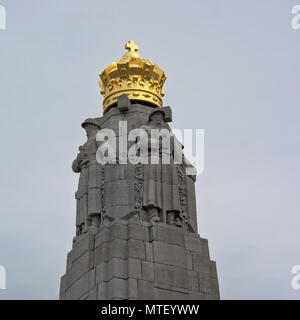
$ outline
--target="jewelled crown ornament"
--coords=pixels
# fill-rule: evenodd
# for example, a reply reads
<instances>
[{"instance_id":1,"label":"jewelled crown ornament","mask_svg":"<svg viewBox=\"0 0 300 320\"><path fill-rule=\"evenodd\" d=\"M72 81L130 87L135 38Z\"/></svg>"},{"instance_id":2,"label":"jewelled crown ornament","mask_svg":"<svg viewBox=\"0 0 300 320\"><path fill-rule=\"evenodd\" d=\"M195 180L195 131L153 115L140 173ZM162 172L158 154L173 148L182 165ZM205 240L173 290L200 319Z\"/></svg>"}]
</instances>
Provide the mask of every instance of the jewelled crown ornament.
<instances>
[{"instance_id":1,"label":"jewelled crown ornament","mask_svg":"<svg viewBox=\"0 0 300 320\"><path fill-rule=\"evenodd\" d=\"M128 50L117 63L113 62L103 71L100 74L99 85L101 89L101 93L104 97L103 102L103 114L112 106L117 103L117 98L122 95L127 95L130 100L143 102L158 107L162 107L162 98L164 95L163 90L166 77L162 69L148 60L143 58L137 53L138 47L132 39L124 47Z\"/></svg>"}]
</instances>

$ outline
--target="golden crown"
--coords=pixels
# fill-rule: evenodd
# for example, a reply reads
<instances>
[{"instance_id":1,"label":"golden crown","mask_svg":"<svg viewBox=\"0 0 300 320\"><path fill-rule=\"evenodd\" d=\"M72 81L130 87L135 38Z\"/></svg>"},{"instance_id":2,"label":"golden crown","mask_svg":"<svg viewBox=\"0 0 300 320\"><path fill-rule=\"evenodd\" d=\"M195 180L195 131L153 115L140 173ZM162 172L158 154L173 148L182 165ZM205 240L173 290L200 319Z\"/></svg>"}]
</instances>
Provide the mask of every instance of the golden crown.
<instances>
[{"instance_id":1,"label":"golden crown","mask_svg":"<svg viewBox=\"0 0 300 320\"><path fill-rule=\"evenodd\" d=\"M101 93L104 97L103 104L103 112L105 113L112 105L116 103L119 96L126 94L130 100L142 101L153 104L155 106L162 107L162 97L164 96L163 89L166 77L162 69L148 60L143 58L137 53L138 47L132 39L124 47L128 50L117 63L113 62L103 71L100 74L99 85L101 89Z\"/></svg>"}]
</instances>

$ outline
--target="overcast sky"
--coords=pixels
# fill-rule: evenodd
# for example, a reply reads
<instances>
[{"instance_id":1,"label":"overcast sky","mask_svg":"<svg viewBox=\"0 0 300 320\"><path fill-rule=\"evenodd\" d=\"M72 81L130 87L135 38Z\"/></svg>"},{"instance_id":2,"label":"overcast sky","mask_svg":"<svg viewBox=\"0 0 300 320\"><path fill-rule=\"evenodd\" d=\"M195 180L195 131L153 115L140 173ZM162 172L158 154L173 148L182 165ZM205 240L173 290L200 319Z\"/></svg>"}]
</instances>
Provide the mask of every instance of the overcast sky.
<instances>
[{"instance_id":1,"label":"overcast sky","mask_svg":"<svg viewBox=\"0 0 300 320\"><path fill-rule=\"evenodd\" d=\"M300 262L300 199L299 195L300 179L300 110L299 76L300 72L300 30L291 29L291 8L300 2L296 0L203 0L169 1L23 0L0 0L7 10L7 30L0 30L0 109L1 157L0 192L1 196L0 219L0 264L7 269L7 290L0 290L0 299L58 299L60 277L65 271L67 253L70 249L75 230L75 193L78 176L71 171L71 163L77 153L77 147L84 142L85 136L80 124L84 118L102 116L102 100L97 83L99 72L124 54L124 43L133 38L139 46L141 55L158 64L167 74L164 103L173 107L173 128L205 129L205 166L203 174L198 177L196 194L197 198L199 232L201 236L209 239L211 258L217 262L221 295L222 299L300 299L300 292L291 288L291 268Z\"/></svg>"}]
</instances>

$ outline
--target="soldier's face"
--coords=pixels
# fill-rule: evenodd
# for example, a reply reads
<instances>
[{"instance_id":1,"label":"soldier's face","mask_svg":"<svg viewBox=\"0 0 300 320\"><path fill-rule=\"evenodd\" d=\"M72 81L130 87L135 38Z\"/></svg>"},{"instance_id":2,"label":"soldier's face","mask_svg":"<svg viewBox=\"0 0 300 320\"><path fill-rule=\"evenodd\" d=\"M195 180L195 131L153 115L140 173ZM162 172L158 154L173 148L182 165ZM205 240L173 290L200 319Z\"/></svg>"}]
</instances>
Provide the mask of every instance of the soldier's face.
<instances>
[{"instance_id":1,"label":"soldier's face","mask_svg":"<svg viewBox=\"0 0 300 320\"><path fill-rule=\"evenodd\" d=\"M97 134L95 133L99 130L98 127L92 124L87 124L85 127L87 137L89 137L95 134Z\"/></svg>"},{"instance_id":2,"label":"soldier's face","mask_svg":"<svg viewBox=\"0 0 300 320\"><path fill-rule=\"evenodd\" d=\"M158 214L158 210L155 208L151 208L151 214L153 215L157 215Z\"/></svg>"},{"instance_id":3,"label":"soldier's face","mask_svg":"<svg viewBox=\"0 0 300 320\"><path fill-rule=\"evenodd\" d=\"M156 112L151 116L151 120L155 122L157 124L162 124L163 120L163 114L160 112Z\"/></svg>"}]
</instances>

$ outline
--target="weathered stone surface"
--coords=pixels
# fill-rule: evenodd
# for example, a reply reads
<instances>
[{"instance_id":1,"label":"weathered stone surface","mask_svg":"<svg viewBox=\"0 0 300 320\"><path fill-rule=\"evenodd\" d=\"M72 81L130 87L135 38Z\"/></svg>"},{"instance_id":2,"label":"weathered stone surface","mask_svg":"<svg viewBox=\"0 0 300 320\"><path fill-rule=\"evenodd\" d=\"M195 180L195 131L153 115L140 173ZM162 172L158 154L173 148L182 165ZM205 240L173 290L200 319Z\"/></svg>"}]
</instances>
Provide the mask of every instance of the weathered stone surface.
<instances>
[{"instance_id":1,"label":"weathered stone surface","mask_svg":"<svg viewBox=\"0 0 300 320\"><path fill-rule=\"evenodd\" d=\"M189 270L193 270L193 266L192 253L191 255L189 251L188 250L186 264L186 268Z\"/></svg>"},{"instance_id":2,"label":"weathered stone surface","mask_svg":"<svg viewBox=\"0 0 300 320\"><path fill-rule=\"evenodd\" d=\"M201 238L202 246L202 255L206 257L210 258L208 244L208 240L204 238Z\"/></svg>"},{"instance_id":3,"label":"weathered stone surface","mask_svg":"<svg viewBox=\"0 0 300 320\"><path fill-rule=\"evenodd\" d=\"M135 300L139 298L138 291L138 281L137 279L129 278L128 281L128 299L133 300Z\"/></svg>"},{"instance_id":4,"label":"weathered stone surface","mask_svg":"<svg viewBox=\"0 0 300 320\"><path fill-rule=\"evenodd\" d=\"M69 300L77 300L84 296L84 295L88 293L89 287L88 288L89 279L88 281L89 274L87 273L84 275L75 282L72 285L66 292L66 299Z\"/></svg>"},{"instance_id":5,"label":"weathered stone surface","mask_svg":"<svg viewBox=\"0 0 300 320\"><path fill-rule=\"evenodd\" d=\"M217 280L217 271L216 262L214 261L210 261L209 265L210 275L212 278L216 278Z\"/></svg>"},{"instance_id":6,"label":"weathered stone surface","mask_svg":"<svg viewBox=\"0 0 300 320\"><path fill-rule=\"evenodd\" d=\"M127 241L123 239L115 239L109 243L109 258L113 258L114 257L118 258L127 259L128 257L128 248L130 245L130 241L131 240Z\"/></svg>"},{"instance_id":7,"label":"weathered stone surface","mask_svg":"<svg viewBox=\"0 0 300 320\"><path fill-rule=\"evenodd\" d=\"M175 267L168 265L161 264L155 263L154 266L154 276L155 282L163 283L172 286L180 287L188 289L189 287L189 283L187 275L187 270L182 268Z\"/></svg>"},{"instance_id":8,"label":"weathered stone surface","mask_svg":"<svg viewBox=\"0 0 300 320\"><path fill-rule=\"evenodd\" d=\"M112 218L116 220L120 219L120 213L127 213L131 212L134 208L134 203L130 204L118 205L109 206L109 204L106 209L107 216L108 215L112 217Z\"/></svg>"},{"instance_id":9,"label":"weathered stone surface","mask_svg":"<svg viewBox=\"0 0 300 320\"><path fill-rule=\"evenodd\" d=\"M204 300L205 298L205 296L203 292L193 291L192 290L189 294L189 300Z\"/></svg>"},{"instance_id":10,"label":"weathered stone surface","mask_svg":"<svg viewBox=\"0 0 300 320\"><path fill-rule=\"evenodd\" d=\"M159 288L171 291L172 289L172 285L170 284L158 282L155 282L154 284L155 288Z\"/></svg>"},{"instance_id":11,"label":"weathered stone surface","mask_svg":"<svg viewBox=\"0 0 300 320\"><path fill-rule=\"evenodd\" d=\"M214 298L218 300L219 299L220 299L219 285L218 280L217 278L211 278L211 283L210 287L211 289L211 293L214 297Z\"/></svg>"},{"instance_id":12,"label":"weathered stone surface","mask_svg":"<svg viewBox=\"0 0 300 320\"><path fill-rule=\"evenodd\" d=\"M165 106L161 109L164 111L165 111L165 122L172 122L172 110L170 106Z\"/></svg>"},{"instance_id":13,"label":"weathered stone surface","mask_svg":"<svg viewBox=\"0 0 300 320\"><path fill-rule=\"evenodd\" d=\"M87 235L87 236L82 239L82 240L77 242L77 240L73 245L73 247L71 252L69 258L71 262L77 259L78 258L87 251L89 250L93 250L95 241L94 240L94 236L91 236Z\"/></svg>"},{"instance_id":14,"label":"weathered stone surface","mask_svg":"<svg viewBox=\"0 0 300 320\"><path fill-rule=\"evenodd\" d=\"M90 270L93 266L93 253L89 251L85 253L77 259L72 263L72 266L68 274L67 281L68 287L70 286L79 279Z\"/></svg>"},{"instance_id":15,"label":"weathered stone surface","mask_svg":"<svg viewBox=\"0 0 300 320\"><path fill-rule=\"evenodd\" d=\"M103 243L103 244L96 248L95 251L95 265L98 265L109 260L109 243Z\"/></svg>"},{"instance_id":16,"label":"weathered stone surface","mask_svg":"<svg viewBox=\"0 0 300 320\"><path fill-rule=\"evenodd\" d=\"M131 239L139 240L144 241L149 241L149 231L147 227L139 223L130 222L128 226L128 238Z\"/></svg>"},{"instance_id":17,"label":"weathered stone surface","mask_svg":"<svg viewBox=\"0 0 300 320\"><path fill-rule=\"evenodd\" d=\"M88 295L87 300L97 300L98 294L98 287L96 286L92 288L89 291Z\"/></svg>"},{"instance_id":18,"label":"weathered stone surface","mask_svg":"<svg viewBox=\"0 0 300 320\"><path fill-rule=\"evenodd\" d=\"M172 290L171 294L171 298L168 299L181 300L188 300L189 298L189 297L188 293L178 292L180 291L174 291Z\"/></svg>"},{"instance_id":19,"label":"weathered stone surface","mask_svg":"<svg viewBox=\"0 0 300 320\"><path fill-rule=\"evenodd\" d=\"M141 240L129 239L128 242L129 253L129 257L138 259L143 260L145 260L145 243L142 241Z\"/></svg>"},{"instance_id":20,"label":"weathered stone surface","mask_svg":"<svg viewBox=\"0 0 300 320\"><path fill-rule=\"evenodd\" d=\"M96 268L93 268L89 273L89 289L91 289L95 287L96 283Z\"/></svg>"},{"instance_id":21,"label":"weathered stone surface","mask_svg":"<svg viewBox=\"0 0 300 320\"><path fill-rule=\"evenodd\" d=\"M98 295L97 300L107 300L108 298L108 294L107 289L108 285L107 282L101 282L98 286Z\"/></svg>"},{"instance_id":22,"label":"weathered stone surface","mask_svg":"<svg viewBox=\"0 0 300 320\"><path fill-rule=\"evenodd\" d=\"M171 290L174 292L182 293L186 295L190 292L188 291L190 290L186 289L180 287L173 286L172 285Z\"/></svg>"},{"instance_id":23,"label":"weathered stone surface","mask_svg":"<svg viewBox=\"0 0 300 320\"><path fill-rule=\"evenodd\" d=\"M210 274L210 262L209 260L204 258L201 255L195 254L192 255L193 263L193 270L196 271L201 271L202 273L206 273Z\"/></svg>"},{"instance_id":24,"label":"weathered stone surface","mask_svg":"<svg viewBox=\"0 0 300 320\"><path fill-rule=\"evenodd\" d=\"M146 242L145 245L145 251L146 257L146 261L151 261L152 263L153 259L153 247L152 243Z\"/></svg>"},{"instance_id":25,"label":"weathered stone surface","mask_svg":"<svg viewBox=\"0 0 300 320\"><path fill-rule=\"evenodd\" d=\"M102 245L106 242L109 242L111 238L111 229L103 226L99 231L97 235L95 237L95 248L96 248Z\"/></svg>"},{"instance_id":26,"label":"weathered stone surface","mask_svg":"<svg viewBox=\"0 0 300 320\"><path fill-rule=\"evenodd\" d=\"M187 253L186 249L180 246L167 244L168 243L153 241L154 262L156 262L173 266L177 266L179 267L186 268L187 264Z\"/></svg>"},{"instance_id":27,"label":"weathered stone surface","mask_svg":"<svg viewBox=\"0 0 300 320\"><path fill-rule=\"evenodd\" d=\"M201 238L197 236L196 238L194 235L192 235L189 234L185 236L185 246L188 250L199 254L202 255L204 254L202 246L203 246L203 244Z\"/></svg>"},{"instance_id":28,"label":"weathered stone surface","mask_svg":"<svg viewBox=\"0 0 300 320\"><path fill-rule=\"evenodd\" d=\"M212 291L212 282L210 276L210 274L208 273L199 272L199 283L200 291L205 293L209 293L209 295Z\"/></svg>"},{"instance_id":29,"label":"weathered stone surface","mask_svg":"<svg viewBox=\"0 0 300 320\"><path fill-rule=\"evenodd\" d=\"M67 274L61 278L60 299L92 299L92 297L99 299L146 299L219 299L219 289L215 262L210 260L207 254L207 241L195 235L186 234L183 230L177 231L174 227L161 224L149 225L140 224L136 222L115 221L109 226L101 228L95 239L95 246L86 239L82 238L76 253L69 255L73 257L79 256L73 263ZM88 280L87 287L83 284L83 279ZM174 237L179 233L179 238ZM94 259L91 257L94 252ZM80 256L79 252L84 252ZM116 290L121 290L117 294Z\"/></svg>"},{"instance_id":30,"label":"weathered stone surface","mask_svg":"<svg viewBox=\"0 0 300 320\"><path fill-rule=\"evenodd\" d=\"M172 291L160 288L156 288L158 287L154 288L154 299L159 300L166 300L170 299L171 295L172 295Z\"/></svg>"},{"instance_id":31,"label":"weathered stone surface","mask_svg":"<svg viewBox=\"0 0 300 320\"><path fill-rule=\"evenodd\" d=\"M128 238L128 233L129 233L127 224L122 224L121 220L120 222L116 223L113 223L110 229L110 241L112 241L117 238L120 239L127 240Z\"/></svg>"},{"instance_id":32,"label":"weathered stone surface","mask_svg":"<svg viewBox=\"0 0 300 320\"><path fill-rule=\"evenodd\" d=\"M189 214L189 216L193 222L195 226L196 230L194 231L197 231L197 213L196 208L195 189L195 181L189 176L187 176L186 183L187 202L187 206Z\"/></svg>"},{"instance_id":33,"label":"weathered stone surface","mask_svg":"<svg viewBox=\"0 0 300 320\"><path fill-rule=\"evenodd\" d=\"M187 271L187 277L189 282L188 285L189 289L193 291L198 291L199 289L199 279L198 272L194 271Z\"/></svg>"},{"instance_id":34,"label":"weathered stone surface","mask_svg":"<svg viewBox=\"0 0 300 320\"><path fill-rule=\"evenodd\" d=\"M68 274L66 274L61 277L60 288L60 296L62 296L68 288L68 284L67 280Z\"/></svg>"},{"instance_id":35,"label":"weathered stone surface","mask_svg":"<svg viewBox=\"0 0 300 320\"><path fill-rule=\"evenodd\" d=\"M105 203L109 206L114 206L127 205L130 203L129 201L131 197L130 196L128 192L130 190L129 187L129 182L126 180L113 180L115 181L107 182L106 185L106 190L105 197L106 195Z\"/></svg>"},{"instance_id":36,"label":"weathered stone surface","mask_svg":"<svg viewBox=\"0 0 300 320\"><path fill-rule=\"evenodd\" d=\"M127 299L128 297L128 281L123 279L117 278L113 278L107 283L108 289L108 294L107 299L111 300L112 299Z\"/></svg>"},{"instance_id":37,"label":"weathered stone surface","mask_svg":"<svg viewBox=\"0 0 300 320\"><path fill-rule=\"evenodd\" d=\"M178 228L174 226L163 225L159 224L155 224L150 227L150 241L160 241L164 242L168 244L172 244L180 246L184 246L185 242L184 235L184 231L180 228Z\"/></svg>"},{"instance_id":38,"label":"weathered stone surface","mask_svg":"<svg viewBox=\"0 0 300 320\"><path fill-rule=\"evenodd\" d=\"M131 104L130 100L129 100L127 95L122 95L117 98L118 103L117 101L117 106L120 111L120 112L124 113L122 112L127 112L131 106Z\"/></svg>"},{"instance_id":39,"label":"weathered stone surface","mask_svg":"<svg viewBox=\"0 0 300 320\"><path fill-rule=\"evenodd\" d=\"M72 266L72 262L71 257L72 251L68 252L67 256L66 271L70 270L71 266Z\"/></svg>"},{"instance_id":40,"label":"weathered stone surface","mask_svg":"<svg viewBox=\"0 0 300 320\"><path fill-rule=\"evenodd\" d=\"M142 261L141 265L142 273L142 279L145 280L150 281L154 281L154 264L151 262L146 261Z\"/></svg>"},{"instance_id":41,"label":"weathered stone surface","mask_svg":"<svg viewBox=\"0 0 300 320\"><path fill-rule=\"evenodd\" d=\"M128 264L128 276L131 278L136 278L141 279L142 277L142 271L141 260L136 259L132 258L128 258L128 261L125 262Z\"/></svg>"},{"instance_id":42,"label":"weathered stone surface","mask_svg":"<svg viewBox=\"0 0 300 320\"><path fill-rule=\"evenodd\" d=\"M95 249L95 265L98 265L103 262L107 262L112 258L118 258L127 259L128 257L128 243L126 240L117 238L113 240L114 241L104 243Z\"/></svg>"},{"instance_id":43,"label":"weathered stone surface","mask_svg":"<svg viewBox=\"0 0 300 320\"><path fill-rule=\"evenodd\" d=\"M207 300L219 300L219 297L217 297L213 295L208 293L204 293L204 299Z\"/></svg>"},{"instance_id":44,"label":"weathered stone surface","mask_svg":"<svg viewBox=\"0 0 300 320\"><path fill-rule=\"evenodd\" d=\"M118 258L113 258L108 261L109 262L104 262L96 266L96 282L99 283L103 281L108 281L115 277L117 277L123 279L127 279L128 277L128 265L127 260L122 259Z\"/></svg>"},{"instance_id":45,"label":"weathered stone surface","mask_svg":"<svg viewBox=\"0 0 300 320\"><path fill-rule=\"evenodd\" d=\"M72 250L68 253L66 273L61 279L60 299L183 299L219 299L219 290L216 263L210 259L207 239L200 238L197 232L197 226L195 192L195 177L184 175L184 166L153 166L116 163L100 166L95 162L96 142L93 129L93 138L90 137L77 157L72 169L80 174L79 190L76 194L77 204L76 235L73 240ZM116 133L117 143L127 136L119 130L119 120L126 121L128 130L142 127L148 132L151 128L171 130L167 122L172 121L172 111L170 107L162 107L163 115L157 116L157 110L144 105L131 102L125 97L119 98L118 105L108 110L103 117L89 120L97 127L113 129ZM129 148L135 141L127 142ZM82 156L87 162L82 166ZM82 151L88 151L88 155Z\"/></svg>"},{"instance_id":46,"label":"weathered stone surface","mask_svg":"<svg viewBox=\"0 0 300 320\"><path fill-rule=\"evenodd\" d=\"M95 246L96 248L106 242L110 242L114 240L115 239L120 239L127 240L128 238L128 228L126 224L118 223L113 223L110 227L106 226L106 227L101 228L95 237Z\"/></svg>"},{"instance_id":47,"label":"weathered stone surface","mask_svg":"<svg viewBox=\"0 0 300 320\"><path fill-rule=\"evenodd\" d=\"M154 299L154 283L151 281L147 281L139 279L138 280L138 298L141 300L150 300Z\"/></svg>"}]
</instances>

